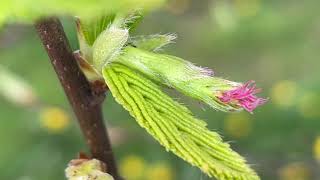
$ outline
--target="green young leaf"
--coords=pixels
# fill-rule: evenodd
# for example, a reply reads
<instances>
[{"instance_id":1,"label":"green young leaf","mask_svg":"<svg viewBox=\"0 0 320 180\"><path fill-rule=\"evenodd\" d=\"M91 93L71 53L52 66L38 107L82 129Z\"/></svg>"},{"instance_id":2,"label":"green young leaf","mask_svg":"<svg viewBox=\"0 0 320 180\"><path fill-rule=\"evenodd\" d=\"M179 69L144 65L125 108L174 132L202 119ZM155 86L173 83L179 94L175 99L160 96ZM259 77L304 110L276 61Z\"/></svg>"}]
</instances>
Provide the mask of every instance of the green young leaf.
<instances>
[{"instance_id":1,"label":"green young leaf","mask_svg":"<svg viewBox=\"0 0 320 180\"><path fill-rule=\"evenodd\" d=\"M131 44L134 46L138 47L139 49L143 49L149 51L157 51L161 49L163 47L171 43L176 39L176 35L172 34L167 34L163 35L157 34L156 35L142 36L133 37L131 41Z\"/></svg>"},{"instance_id":2,"label":"green young leaf","mask_svg":"<svg viewBox=\"0 0 320 180\"><path fill-rule=\"evenodd\" d=\"M111 51L117 53L127 41L129 35L129 31L133 29L136 24L142 19L142 14L140 10L134 10L136 11L122 12L118 12L117 15L113 14L102 16L99 18L87 19L89 18L79 18L76 20L77 28L77 32L80 48L81 55L84 60L89 64L95 64L97 59L97 52L100 55L104 54L104 57L98 57L100 63L101 59L106 60L105 58L111 58L105 55L107 54L111 54ZM92 57L95 56L95 59Z\"/></svg>"},{"instance_id":3,"label":"green young leaf","mask_svg":"<svg viewBox=\"0 0 320 180\"><path fill-rule=\"evenodd\" d=\"M80 41L80 44L82 43L86 43L86 46L91 47L94 43L98 36L111 25L115 26L119 28L132 30L141 20L143 16L142 17L142 12L139 10L133 10L135 11L123 12L117 12L116 14L112 14L101 16L98 18L78 18L77 21L77 27L78 37ZM81 46L80 47L80 51L81 50Z\"/></svg>"},{"instance_id":4,"label":"green young leaf","mask_svg":"<svg viewBox=\"0 0 320 180\"><path fill-rule=\"evenodd\" d=\"M77 18L76 22L77 26L77 33L79 44L81 54L83 59L89 63L89 64L93 64L93 51L92 47L95 41L102 32L106 30L109 25L111 24L115 17L115 14L111 14L109 15L105 15L98 18Z\"/></svg>"},{"instance_id":5,"label":"green young leaf","mask_svg":"<svg viewBox=\"0 0 320 180\"><path fill-rule=\"evenodd\" d=\"M94 18L90 19L86 18L77 19L78 37L83 37L86 43L90 46L92 46L99 35L111 24L115 17L115 14L112 14L108 15L101 16L98 18Z\"/></svg>"},{"instance_id":6,"label":"green young leaf","mask_svg":"<svg viewBox=\"0 0 320 180\"><path fill-rule=\"evenodd\" d=\"M208 130L204 121L195 118L187 108L172 99L160 90L156 84L127 67L117 63L111 63L104 67L103 75L110 90L115 98L136 120L141 127L145 128L147 132L153 136L159 143L165 147L167 151L171 151L184 160L197 167L210 176L213 176L219 179L226 179L256 180L260 178L257 175L246 163L245 159L235 152L231 150L229 144L223 142L220 136L216 133Z\"/></svg>"},{"instance_id":7,"label":"green young leaf","mask_svg":"<svg viewBox=\"0 0 320 180\"><path fill-rule=\"evenodd\" d=\"M131 31L135 28L138 23L142 20L143 16L142 10L130 10L132 11L118 12L116 17L113 23L113 25L119 27L119 28L128 29Z\"/></svg>"},{"instance_id":8,"label":"green young leaf","mask_svg":"<svg viewBox=\"0 0 320 180\"><path fill-rule=\"evenodd\" d=\"M129 33L127 29L122 29L118 27L111 25L111 26L101 33L99 36L95 41L93 45L93 54L92 56L93 60L93 64L96 69L100 74L102 70L103 66L109 62L110 62L119 55L122 48L125 44L127 41L129 37Z\"/></svg>"}]
</instances>

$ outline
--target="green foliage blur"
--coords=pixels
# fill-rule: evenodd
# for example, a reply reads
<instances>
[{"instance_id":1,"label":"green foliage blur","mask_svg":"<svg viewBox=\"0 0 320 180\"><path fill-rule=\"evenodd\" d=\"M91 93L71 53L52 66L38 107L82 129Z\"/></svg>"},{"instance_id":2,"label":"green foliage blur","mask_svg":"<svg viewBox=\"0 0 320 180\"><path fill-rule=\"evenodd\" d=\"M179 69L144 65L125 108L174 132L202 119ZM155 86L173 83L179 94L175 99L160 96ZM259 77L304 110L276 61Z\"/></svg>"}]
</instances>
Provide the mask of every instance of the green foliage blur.
<instances>
[{"instance_id":1,"label":"green foliage blur","mask_svg":"<svg viewBox=\"0 0 320 180\"><path fill-rule=\"evenodd\" d=\"M31 23L35 20L43 16L60 15L71 15L89 19L98 17L106 12L110 13L113 12L124 11L130 9L138 8L142 8L147 11L154 8L158 7L163 4L164 0L67 0L69 1L61 0L48 1L46 0L2 0L0 3L0 27L3 23L10 22L18 22Z\"/></svg>"},{"instance_id":2,"label":"green foliage blur","mask_svg":"<svg viewBox=\"0 0 320 180\"><path fill-rule=\"evenodd\" d=\"M263 89L262 96L271 98L267 104L257 109L252 115L245 112L234 114L217 112L204 105L182 96L173 90L168 90L170 94L177 97L191 108L197 116L207 121L211 129L220 133L226 141L230 141L234 150L245 156L262 179L299 180L309 180L320 179L320 69L320 14L318 10L319 0L291 1L261 0L215 0L171 0L161 9L148 15L137 29L136 34L177 33L178 37L177 42L168 46L166 52L189 60L199 65L215 69L215 75L241 82L253 79ZM12 24L4 26L0 31L0 64L16 78L26 84L13 89L5 90L9 81L0 78L0 179L28 180L57 179L64 179L64 170L70 160L77 157L77 153L81 151L87 152L86 146L71 109L39 39L31 25ZM105 122L109 128L116 157L123 176L129 180L187 180L210 179L196 168L192 167L164 149L136 123L122 107L115 102L108 92L104 105ZM78 49L74 19L70 17L62 17L63 23L74 50Z\"/></svg>"}]
</instances>

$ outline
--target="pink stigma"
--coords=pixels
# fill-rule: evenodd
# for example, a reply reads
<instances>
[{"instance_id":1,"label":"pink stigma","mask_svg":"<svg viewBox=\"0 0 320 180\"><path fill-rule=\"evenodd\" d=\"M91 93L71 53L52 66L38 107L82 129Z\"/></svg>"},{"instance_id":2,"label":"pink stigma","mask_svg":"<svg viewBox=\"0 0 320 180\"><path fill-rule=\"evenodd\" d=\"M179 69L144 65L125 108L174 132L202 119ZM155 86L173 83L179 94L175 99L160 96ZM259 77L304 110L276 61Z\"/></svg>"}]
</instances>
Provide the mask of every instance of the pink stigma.
<instances>
[{"instance_id":1,"label":"pink stigma","mask_svg":"<svg viewBox=\"0 0 320 180\"><path fill-rule=\"evenodd\" d=\"M227 91L223 92L221 97L218 98L224 103L235 103L235 104L240 106L249 112L252 112L254 109L263 104L268 100L266 99L258 97L254 95L262 90L260 89L256 89L256 85L254 84L255 82L251 80L244 84L232 90Z\"/></svg>"}]
</instances>

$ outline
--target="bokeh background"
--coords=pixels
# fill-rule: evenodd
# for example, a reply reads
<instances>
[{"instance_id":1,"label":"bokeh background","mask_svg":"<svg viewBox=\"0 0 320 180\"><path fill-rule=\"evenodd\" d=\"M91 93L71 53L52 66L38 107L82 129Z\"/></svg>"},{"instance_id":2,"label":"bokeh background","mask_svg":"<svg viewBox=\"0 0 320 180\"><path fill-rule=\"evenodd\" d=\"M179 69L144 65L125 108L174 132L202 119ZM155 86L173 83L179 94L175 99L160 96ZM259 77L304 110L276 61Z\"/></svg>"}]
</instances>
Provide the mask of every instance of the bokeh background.
<instances>
[{"instance_id":1,"label":"bokeh background","mask_svg":"<svg viewBox=\"0 0 320 180\"><path fill-rule=\"evenodd\" d=\"M263 179L298 180L313 180L320 179L320 59L320 4L318 0L293 0L287 1L267 0L172 0L161 9L148 15L137 29L136 34L178 33L177 42L165 48L165 52L187 59L199 65L206 66L214 69L216 75L242 82L253 79L263 88L262 96L269 97L269 102L256 110L253 114L245 113L228 114L215 111L198 102L181 96L177 93L172 93L189 106L197 116L207 121L211 129L220 133L226 141L229 141L234 149L247 158ZM16 24L4 26L0 31L0 179L27 180L64 179L64 170L69 160L76 157L79 151L87 151L83 138L61 87L33 27L29 25ZM109 92L104 105L105 122L108 126L118 164L123 176L130 180L205 180L209 178L198 170L166 151L136 123L122 107L115 102ZM74 20L69 17L63 17L63 23L73 48L77 50L77 43Z\"/></svg>"}]
</instances>

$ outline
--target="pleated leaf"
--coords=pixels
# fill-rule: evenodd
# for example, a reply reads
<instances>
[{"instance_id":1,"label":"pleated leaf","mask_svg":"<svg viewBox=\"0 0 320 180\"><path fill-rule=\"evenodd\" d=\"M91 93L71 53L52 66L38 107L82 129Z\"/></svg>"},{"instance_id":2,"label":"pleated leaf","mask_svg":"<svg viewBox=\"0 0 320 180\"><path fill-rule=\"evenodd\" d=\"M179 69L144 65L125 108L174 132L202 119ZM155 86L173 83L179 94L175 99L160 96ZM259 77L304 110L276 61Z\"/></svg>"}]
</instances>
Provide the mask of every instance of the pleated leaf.
<instances>
[{"instance_id":1,"label":"pleated leaf","mask_svg":"<svg viewBox=\"0 0 320 180\"><path fill-rule=\"evenodd\" d=\"M139 125L145 129L150 134L164 147L189 163L199 168L210 177L214 176L219 179L256 180L260 178L257 175L246 163L245 159L231 149L229 144L223 142L220 136L215 132L208 130L205 122L194 117L190 111L184 106L180 104L161 91L160 87L145 77L121 64L115 63L106 65L103 71L103 75L107 84L116 100L120 104L135 118Z\"/></svg>"}]
</instances>

